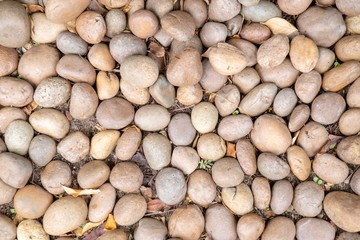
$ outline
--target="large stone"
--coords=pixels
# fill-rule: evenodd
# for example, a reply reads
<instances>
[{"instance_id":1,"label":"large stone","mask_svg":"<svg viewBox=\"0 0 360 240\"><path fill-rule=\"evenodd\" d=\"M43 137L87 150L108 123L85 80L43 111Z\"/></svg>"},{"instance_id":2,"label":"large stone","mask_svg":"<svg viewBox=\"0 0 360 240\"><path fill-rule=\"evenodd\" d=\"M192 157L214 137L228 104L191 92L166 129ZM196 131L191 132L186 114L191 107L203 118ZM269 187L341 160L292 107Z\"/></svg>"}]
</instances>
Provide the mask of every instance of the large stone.
<instances>
[{"instance_id":1,"label":"large stone","mask_svg":"<svg viewBox=\"0 0 360 240\"><path fill-rule=\"evenodd\" d=\"M360 196L353 194L339 191L335 191L327 194L324 200L324 208L325 212L332 222L336 224L340 228L346 231L351 232L356 232L360 231Z\"/></svg>"}]
</instances>

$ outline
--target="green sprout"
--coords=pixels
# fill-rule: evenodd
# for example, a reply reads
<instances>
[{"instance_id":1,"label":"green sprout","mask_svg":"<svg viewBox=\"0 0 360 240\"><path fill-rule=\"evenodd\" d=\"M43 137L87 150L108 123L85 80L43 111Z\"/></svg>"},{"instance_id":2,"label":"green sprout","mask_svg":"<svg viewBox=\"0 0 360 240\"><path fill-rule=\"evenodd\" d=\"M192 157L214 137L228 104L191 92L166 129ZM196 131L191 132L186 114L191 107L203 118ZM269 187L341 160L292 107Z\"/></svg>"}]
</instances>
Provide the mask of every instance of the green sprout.
<instances>
[{"instance_id":1,"label":"green sprout","mask_svg":"<svg viewBox=\"0 0 360 240\"><path fill-rule=\"evenodd\" d=\"M11 214L16 214L16 210L13 208L11 208L10 211Z\"/></svg>"},{"instance_id":2,"label":"green sprout","mask_svg":"<svg viewBox=\"0 0 360 240\"><path fill-rule=\"evenodd\" d=\"M316 176L314 176L313 181L319 185L323 185L324 183L324 181L318 177Z\"/></svg>"},{"instance_id":3,"label":"green sprout","mask_svg":"<svg viewBox=\"0 0 360 240\"><path fill-rule=\"evenodd\" d=\"M241 112L237 109L230 114L234 115L237 115Z\"/></svg>"},{"instance_id":4,"label":"green sprout","mask_svg":"<svg viewBox=\"0 0 360 240\"><path fill-rule=\"evenodd\" d=\"M337 60L336 60L333 65L334 65L334 69L335 68L341 65Z\"/></svg>"},{"instance_id":5,"label":"green sprout","mask_svg":"<svg viewBox=\"0 0 360 240\"><path fill-rule=\"evenodd\" d=\"M22 79L22 75L19 74L17 77L18 79Z\"/></svg>"},{"instance_id":6,"label":"green sprout","mask_svg":"<svg viewBox=\"0 0 360 240\"><path fill-rule=\"evenodd\" d=\"M212 168L213 164L214 163L209 160L207 160L201 159L199 162L199 168L205 170L210 170Z\"/></svg>"},{"instance_id":7,"label":"green sprout","mask_svg":"<svg viewBox=\"0 0 360 240\"><path fill-rule=\"evenodd\" d=\"M331 144L329 148L331 149L329 150L334 150L337 144L338 143L335 143Z\"/></svg>"},{"instance_id":8,"label":"green sprout","mask_svg":"<svg viewBox=\"0 0 360 240\"><path fill-rule=\"evenodd\" d=\"M86 223L83 223L83 224L78 227L82 229L85 227Z\"/></svg>"}]
</instances>

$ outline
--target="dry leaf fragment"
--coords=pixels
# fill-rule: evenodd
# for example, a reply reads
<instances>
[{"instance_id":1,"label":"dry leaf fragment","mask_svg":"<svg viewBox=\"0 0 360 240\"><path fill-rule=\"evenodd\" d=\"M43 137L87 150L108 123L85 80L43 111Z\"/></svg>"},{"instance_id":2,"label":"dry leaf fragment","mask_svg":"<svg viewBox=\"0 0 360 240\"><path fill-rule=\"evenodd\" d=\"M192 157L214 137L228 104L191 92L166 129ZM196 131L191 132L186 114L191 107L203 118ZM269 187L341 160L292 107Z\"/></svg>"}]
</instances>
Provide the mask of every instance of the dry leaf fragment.
<instances>
[{"instance_id":1,"label":"dry leaf fragment","mask_svg":"<svg viewBox=\"0 0 360 240\"><path fill-rule=\"evenodd\" d=\"M65 115L68 120L71 121L72 119L72 117L69 111L65 111Z\"/></svg>"},{"instance_id":2,"label":"dry leaf fragment","mask_svg":"<svg viewBox=\"0 0 360 240\"><path fill-rule=\"evenodd\" d=\"M73 33L77 33L76 28L76 19L72 20L66 23L66 26L68 30L69 31Z\"/></svg>"},{"instance_id":3,"label":"dry leaf fragment","mask_svg":"<svg viewBox=\"0 0 360 240\"><path fill-rule=\"evenodd\" d=\"M33 101L25 107L24 106L23 111L28 115L30 115L34 109L35 110L38 106L38 104L34 101Z\"/></svg>"},{"instance_id":4,"label":"dry leaf fragment","mask_svg":"<svg viewBox=\"0 0 360 240\"><path fill-rule=\"evenodd\" d=\"M240 36L237 34L231 36L228 38L233 39L240 39Z\"/></svg>"},{"instance_id":5,"label":"dry leaf fragment","mask_svg":"<svg viewBox=\"0 0 360 240\"><path fill-rule=\"evenodd\" d=\"M83 225L80 227L74 230L74 233L79 237L85 235L83 234L90 230L102 224L105 221L100 221L102 222L88 222L84 225Z\"/></svg>"},{"instance_id":6,"label":"dry leaf fragment","mask_svg":"<svg viewBox=\"0 0 360 240\"><path fill-rule=\"evenodd\" d=\"M109 215L106 221L104 226L104 230L111 231L111 230L115 230L117 227L114 217L112 214L109 214Z\"/></svg>"},{"instance_id":7,"label":"dry leaf fragment","mask_svg":"<svg viewBox=\"0 0 360 240\"><path fill-rule=\"evenodd\" d=\"M14 224L17 225L22 221L25 219L21 216L22 215L16 214L13 220Z\"/></svg>"},{"instance_id":8,"label":"dry leaf fragment","mask_svg":"<svg viewBox=\"0 0 360 240\"><path fill-rule=\"evenodd\" d=\"M282 18L276 17L274 18L272 18L267 21L263 23L260 23L265 25L268 27L269 27L273 34L279 34L290 35L298 31L299 30L286 20Z\"/></svg>"},{"instance_id":9,"label":"dry leaf fragment","mask_svg":"<svg viewBox=\"0 0 360 240\"><path fill-rule=\"evenodd\" d=\"M108 11L104 6L104 5L101 4L97 1L99 0L91 0L91 1L88 7L90 10L100 13L101 15L105 15Z\"/></svg>"},{"instance_id":10,"label":"dry leaf fragment","mask_svg":"<svg viewBox=\"0 0 360 240\"><path fill-rule=\"evenodd\" d=\"M89 195L96 194L100 193L100 190L98 189L83 189L85 190L79 189L74 189L64 186L62 186L65 192L69 195L74 196L72 197L77 197L83 195Z\"/></svg>"},{"instance_id":11,"label":"dry leaf fragment","mask_svg":"<svg viewBox=\"0 0 360 240\"><path fill-rule=\"evenodd\" d=\"M292 140L292 145L294 145L295 144L298 137L300 133L300 131L297 131L295 134L295 135Z\"/></svg>"},{"instance_id":12,"label":"dry leaf fragment","mask_svg":"<svg viewBox=\"0 0 360 240\"><path fill-rule=\"evenodd\" d=\"M131 9L132 8L130 4L128 4L121 8L121 9L124 13L128 13Z\"/></svg>"},{"instance_id":13,"label":"dry leaf fragment","mask_svg":"<svg viewBox=\"0 0 360 240\"><path fill-rule=\"evenodd\" d=\"M97 227L90 232L84 236L85 237L81 239L83 240L95 240L99 238L99 237L105 233L104 227L105 223L103 223Z\"/></svg>"},{"instance_id":14,"label":"dry leaf fragment","mask_svg":"<svg viewBox=\"0 0 360 240\"><path fill-rule=\"evenodd\" d=\"M230 156L231 157L236 158L236 145L230 142L227 142L226 156Z\"/></svg>"},{"instance_id":15,"label":"dry leaf fragment","mask_svg":"<svg viewBox=\"0 0 360 240\"><path fill-rule=\"evenodd\" d=\"M215 102L215 99L217 95L216 93L210 93L208 98L208 102L213 103Z\"/></svg>"},{"instance_id":16,"label":"dry leaf fragment","mask_svg":"<svg viewBox=\"0 0 360 240\"><path fill-rule=\"evenodd\" d=\"M39 5L33 4L23 4L28 12L28 13L32 14L31 13L39 12L43 12L45 11L43 7Z\"/></svg>"},{"instance_id":17,"label":"dry leaf fragment","mask_svg":"<svg viewBox=\"0 0 360 240\"><path fill-rule=\"evenodd\" d=\"M157 57L160 58L165 56L165 51L164 47L163 47L159 44L155 42L150 42L149 47L149 51Z\"/></svg>"},{"instance_id":18,"label":"dry leaf fragment","mask_svg":"<svg viewBox=\"0 0 360 240\"><path fill-rule=\"evenodd\" d=\"M130 125L132 126L129 126L121 130L124 132L129 129L132 128L136 128L134 129L138 132L142 132L140 131L142 130L135 125Z\"/></svg>"},{"instance_id":19,"label":"dry leaf fragment","mask_svg":"<svg viewBox=\"0 0 360 240\"><path fill-rule=\"evenodd\" d=\"M194 149L197 145L198 139L199 141L200 134L197 134L193 142L192 146Z\"/></svg>"},{"instance_id":20,"label":"dry leaf fragment","mask_svg":"<svg viewBox=\"0 0 360 240\"><path fill-rule=\"evenodd\" d=\"M146 200L146 201L150 201L148 200L152 199L153 195L152 189L148 187L142 186L140 187L140 191L143 196Z\"/></svg>"},{"instance_id":21,"label":"dry leaf fragment","mask_svg":"<svg viewBox=\"0 0 360 240\"><path fill-rule=\"evenodd\" d=\"M329 134L329 139L326 143L321 149L319 152L320 153L325 153L331 151L329 150L334 150L336 146L341 139L343 139L343 137L342 136L330 135Z\"/></svg>"},{"instance_id":22,"label":"dry leaf fragment","mask_svg":"<svg viewBox=\"0 0 360 240\"><path fill-rule=\"evenodd\" d=\"M147 211L150 212L157 212L162 210L168 205L164 203L159 199L153 199L147 202Z\"/></svg>"}]
</instances>

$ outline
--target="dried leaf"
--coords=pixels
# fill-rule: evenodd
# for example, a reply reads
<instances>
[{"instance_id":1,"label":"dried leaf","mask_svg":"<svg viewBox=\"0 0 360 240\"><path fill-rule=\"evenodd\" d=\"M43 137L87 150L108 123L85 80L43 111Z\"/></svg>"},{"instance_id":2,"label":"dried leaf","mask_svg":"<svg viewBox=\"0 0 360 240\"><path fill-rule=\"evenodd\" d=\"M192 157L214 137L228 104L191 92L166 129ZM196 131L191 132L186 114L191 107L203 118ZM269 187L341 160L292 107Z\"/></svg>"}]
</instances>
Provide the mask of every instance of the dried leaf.
<instances>
[{"instance_id":1,"label":"dried leaf","mask_svg":"<svg viewBox=\"0 0 360 240\"><path fill-rule=\"evenodd\" d=\"M191 198L187 195L186 194L185 202L188 206L192 201Z\"/></svg>"},{"instance_id":2,"label":"dried leaf","mask_svg":"<svg viewBox=\"0 0 360 240\"><path fill-rule=\"evenodd\" d=\"M162 217L161 215L160 220L164 225L166 225L166 218L163 216Z\"/></svg>"},{"instance_id":3,"label":"dried leaf","mask_svg":"<svg viewBox=\"0 0 360 240\"><path fill-rule=\"evenodd\" d=\"M165 56L165 51L164 47L163 47L159 44L155 42L150 42L149 47L149 51L154 55L159 58L160 58Z\"/></svg>"},{"instance_id":4,"label":"dried leaf","mask_svg":"<svg viewBox=\"0 0 360 240\"><path fill-rule=\"evenodd\" d=\"M192 146L194 149L197 145L198 139L199 141L200 134L197 134L193 142Z\"/></svg>"},{"instance_id":5,"label":"dried leaf","mask_svg":"<svg viewBox=\"0 0 360 240\"><path fill-rule=\"evenodd\" d=\"M45 11L43 7L39 5L31 4L23 4L28 12L28 13L32 14L31 13L39 12L43 12Z\"/></svg>"},{"instance_id":6,"label":"dried leaf","mask_svg":"<svg viewBox=\"0 0 360 240\"><path fill-rule=\"evenodd\" d=\"M272 210L265 210L264 209L263 214L266 219L276 216L276 214L274 214Z\"/></svg>"},{"instance_id":7,"label":"dried leaf","mask_svg":"<svg viewBox=\"0 0 360 240\"><path fill-rule=\"evenodd\" d=\"M215 101L215 99L217 95L216 93L210 93L208 100L208 102L214 103Z\"/></svg>"},{"instance_id":8,"label":"dried leaf","mask_svg":"<svg viewBox=\"0 0 360 240\"><path fill-rule=\"evenodd\" d=\"M329 134L329 139L326 143L321 149L319 153L325 153L330 151L331 150L335 149L336 146L339 141L343 138L342 136L330 135Z\"/></svg>"},{"instance_id":9,"label":"dried leaf","mask_svg":"<svg viewBox=\"0 0 360 240\"><path fill-rule=\"evenodd\" d=\"M88 7L90 10L100 13L102 15L106 14L108 11L103 5L98 2L98 0L91 0L91 1Z\"/></svg>"},{"instance_id":10,"label":"dried leaf","mask_svg":"<svg viewBox=\"0 0 360 240\"><path fill-rule=\"evenodd\" d=\"M143 186L141 186L140 189L141 194L143 195L146 200L147 201L148 201L153 197L153 193L151 188Z\"/></svg>"},{"instance_id":11,"label":"dried leaf","mask_svg":"<svg viewBox=\"0 0 360 240\"><path fill-rule=\"evenodd\" d=\"M16 214L13 220L14 224L17 225L22 221L24 220L24 218L18 214Z\"/></svg>"},{"instance_id":12,"label":"dried leaf","mask_svg":"<svg viewBox=\"0 0 360 240\"><path fill-rule=\"evenodd\" d=\"M227 142L226 156L230 156L231 157L236 158L236 145L230 142Z\"/></svg>"},{"instance_id":13,"label":"dried leaf","mask_svg":"<svg viewBox=\"0 0 360 240\"><path fill-rule=\"evenodd\" d=\"M74 197L77 197L83 195L89 195L96 194L100 193L100 190L98 189L83 189L85 190L78 189L74 189L64 186L62 186L65 192L70 195Z\"/></svg>"},{"instance_id":14,"label":"dried leaf","mask_svg":"<svg viewBox=\"0 0 360 240\"><path fill-rule=\"evenodd\" d=\"M88 222L84 225L83 225L80 227L74 230L74 233L79 237L85 235L83 234L90 230L102 224L105 221L100 221L102 222Z\"/></svg>"},{"instance_id":15,"label":"dried leaf","mask_svg":"<svg viewBox=\"0 0 360 240\"><path fill-rule=\"evenodd\" d=\"M68 120L71 121L72 119L72 117L69 111L65 111L65 115Z\"/></svg>"},{"instance_id":16,"label":"dried leaf","mask_svg":"<svg viewBox=\"0 0 360 240\"><path fill-rule=\"evenodd\" d=\"M299 30L286 20L282 18L276 17L274 18L272 18L262 24L267 25L265 26L269 27L273 34L281 34L290 35L298 31Z\"/></svg>"},{"instance_id":17,"label":"dried leaf","mask_svg":"<svg viewBox=\"0 0 360 240\"><path fill-rule=\"evenodd\" d=\"M99 237L105 233L104 227L105 223L102 223L102 224L91 231L90 233L86 234L86 236L81 240L95 240L99 238Z\"/></svg>"},{"instance_id":18,"label":"dried leaf","mask_svg":"<svg viewBox=\"0 0 360 240\"><path fill-rule=\"evenodd\" d=\"M76 28L76 19L74 19L66 23L66 26L68 30L69 31L73 33L77 33Z\"/></svg>"},{"instance_id":19,"label":"dried leaf","mask_svg":"<svg viewBox=\"0 0 360 240\"><path fill-rule=\"evenodd\" d=\"M114 217L112 214L109 214L109 215L104 226L104 230L111 231L111 230L115 230L117 227Z\"/></svg>"},{"instance_id":20,"label":"dried leaf","mask_svg":"<svg viewBox=\"0 0 360 240\"><path fill-rule=\"evenodd\" d=\"M297 131L295 134L295 135L292 140L292 145L294 145L299 135L300 131Z\"/></svg>"},{"instance_id":21,"label":"dried leaf","mask_svg":"<svg viewBox=\"0 0 360 240\"><path fill-rule=\"evenodd\" d=\"M132 8L130 4L128 4L121 8L121 9L124 13L128 13L131 9Z\"/></svg>"},{"instance_id":22,"label":"dried leaf","mask_svg":"<svg viewBox=\"0 0 360 240\"><path fill-rule=\"evenodd\" d=\"M332 186L335 184L325 183L327 184L324 184L325 191L330 191Z\"/></svg>"},{"instance_id":23,"label":"dried leaf","mask_svg":"<svg viewBox=\"0 0 360 240\"><path fill-rule=\"evenodd\" d=\"M121 130L124 132L131 128L135 128L136 131L137 129L137 132L141 132L141 129L136 126L137 125L132 125L128 127L127 127Z\"/></svg>"},{"instance_id":24,"label":"dried leaf","mask_svg":"<svg viewBox=\"0 0 360 240\"><path fill-rule=\"evenodd\" d=\"M95 127L98 131L102 131L106 129L98 123L96 123Z\"/></svg>"},{"instance_id":25,"label":"dried leaf","mask_svg":"<svg viewBox=\"0 0 360 240\"><path fill-rule=\"evenodd\" d=\"M231 36L228 38L233 39L240 39L240 36L237 34Z\"/></svg>"},{"instance_id":26,"label":"dried leaf","mask_svg":"<svg viewBox=\"0 0 360 240\"><path fill-rule=\"evenodd\" d=\"M24 54L26 52L34 46L35 44L34 45L31 41L27 43L21 48L21 50Z\"/></svg>"},{"instance_id":27,"label":"dried leaf","mask_svg":"<svg viewBox=\"0 0 360 240\"><path fill-rule=\"evenodd\" d=\"M147 202L147 211L150 212L157 212L162 210L168 205L164 203L159 199L153 199Z\"/></svg>"},{"instance_id":28,"label":"dried leaf","mask_svg":"<svg viewBox=\"0 0 360 240\"><path fill-rule=\"evenodd\" d=\"M201 56L204 57L209 58L210 53L213 49L213 47L208 48Z\"/></svg>"},{"instance_id":29,"label":"dried leaf","mask_svg":"<svg viewBox=\"0 0 360 240\"><path fill-rule=\"evenodd\" d=\"M34 101L33 101L25 107L24 106L23 111L28 115L30 115L34 109L35 110L38 106L38 104Z\"/></svg>"}]
</instances>

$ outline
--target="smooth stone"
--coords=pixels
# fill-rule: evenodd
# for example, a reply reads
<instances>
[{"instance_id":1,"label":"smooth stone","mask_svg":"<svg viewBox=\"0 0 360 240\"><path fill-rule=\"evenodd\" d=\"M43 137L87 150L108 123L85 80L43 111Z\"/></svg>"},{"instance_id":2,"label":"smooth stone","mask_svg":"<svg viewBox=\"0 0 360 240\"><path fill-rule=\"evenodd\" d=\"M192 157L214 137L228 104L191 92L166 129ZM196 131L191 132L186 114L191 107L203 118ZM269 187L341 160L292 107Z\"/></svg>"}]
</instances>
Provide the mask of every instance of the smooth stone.
<instances>
[{"instance_id":1,"label":"smooth stone","mask_svg":"<svg viewBox=\"0 0 360 240\"><path fill-rule=\"evenodd\" d=\"M324 200L324 210L325 212L332 222L340 228L348 232L356 232L360 231L360 196L353 194L345 192L338 191L334 191L327 194Z\"/></svg>"},{"instance_id":2,"label":"smooth stone","mask_svg":"<svg viewBox=\"0 0 360 240\"><path fill-rule=\"evenodd\" d=\"M106 183L99 188L100 192L99 194L93 195L91 199L89 204L88 219L93 222L99 222L106 219L112 211L114 208L116 197L116 191L114 187L109 183Z\"/></svg>"},{"instance_id":3,"label":"smooth stone","mask_svg":"<svg viewBox=\"0 0 360 240\"><path fill-rule=\"evenodd\" d=\"M43 220L43 225L45 232L51 235L61 235L74 230L84 223L87 217L88 209L86 202L82 198L69 196L64 197L59 199L52 203L45 213ZM76 214L73 213L76 212Z\"/></svg>"},{"instance_id":4,"label":"smooth stone","mask_svg":"<svg viewBox=\"0 0 360 240\"><path fill-rule=\"evenodd\" d=\"M158 133L151 133L147 135L146 135L143 141L142 145L145 157L150 167L155 170L159 170L165 167L170 164L171 158L171 144L169 140L164 136Z\"/></svg>"},{"instance_id":5,"label":"smooth stone","mask_svg":"<svg viewBox=\"0 0 360 240\"><path fill-rule=\"evenodd\" d=\"M3 182L12 187L17 188L23 188L31 177L33 169L31 162L26 158L17 154L8 152L0 153L0 178Z\"/></svg>"},{"instance_id":6,"label":"smooth stone","mask_svg":"<svg viewBox=\"0 0 360 240\"><path fill-rule=\"evenodd\" d=\"M82 160L89 154L90 150L90 141L89 139L83 132L79 131L75 131L70 133L64 138L60 141L57 147L57 152L68 161L72 163L74 163L78 162Z\"/></svg>"},{"instance_id":7,"label":"smooth stone","mask_svg":"<svg viewBox=\"0 0 360 240\"><path fill-rule=\"evenodd\" d=\"M254 198L254 206L262 211L270 206L271 196L271 191L270 184L267 178L261 177L255 177L253 181L251 187Z\"/></svg>"},{"instance_id":8,"label":"smooth stone","mask_svg":"<svg viewBox=\"0 0 360 240\"><path fill-rule=\"evenodd\" d=\"M277 216L269 221L262 235L261 240L271 240L275 239L282 240L291 240L295 239L296 232L296 228L294 222L290 219L286 217L281 216Z\"/></svg>"},{"instance_id":9,"label":"smooth stone","mask_svg":"<svg viewBox=\"0 0 360 240\"><path fill-rule=\"evenodd\" d=\"M271 180L280 180L284 178L289 175L290 171L290 168L287 162L283 160L277 156L271 153L261 153L258 157L257 163L259 172L265 177Z\"/></svg>"},{"instance_id":10,"label":"smooth stone","mask_svg":"<svg viewBox=\"0 0 360 240\"><path fill-rule=\"evenodd\" d=\"M290 206L293 199L293 188L290 182L286 180L282 180L275 182L272 189L272 195L270 205L271 209L275 214L280 215L286 211Z\"/></svg>"},{"instance_id":11,"label":"smooth stone","mask_svg":"<svg viewBox=\"0 0 360 240\"><path fill-rule=\"evenodd\" d=\"M155 186L159 199L163 202L169 205L173 205L177 204L182 201L185 197L187 189L186 182L183 173L179 170L175 168L169 168L165 168L161 170L157 175L155 181Z\"/></svg>"},{"instance_id":12,"label":"smooth stone","mask_svg":"<svg viewBox=\"0 0 360 240\"><path fill-rule=\"evenodd\" d=\"M316 218L304 218L299 220L296 224L296 236L297 240L319 239L326 240L332 240L335 238L336 228L330 223L324 220Z\"/></svg>"},{"instance_id":13,"label":"smooth stone","mask_svg":"<svg viewBox=\"0 0 360 240\"><path fill-rule=\"evenodd\" d=\"M316 216L321 212L322 208L322 202L324 198L324 191L321 186L311 181L304 181L306 182L302 182L296 186L294 195L293 204L295 211L302 216L307 217L314 217Z\"/></svg>"}]
</instances>

